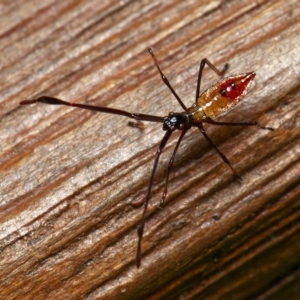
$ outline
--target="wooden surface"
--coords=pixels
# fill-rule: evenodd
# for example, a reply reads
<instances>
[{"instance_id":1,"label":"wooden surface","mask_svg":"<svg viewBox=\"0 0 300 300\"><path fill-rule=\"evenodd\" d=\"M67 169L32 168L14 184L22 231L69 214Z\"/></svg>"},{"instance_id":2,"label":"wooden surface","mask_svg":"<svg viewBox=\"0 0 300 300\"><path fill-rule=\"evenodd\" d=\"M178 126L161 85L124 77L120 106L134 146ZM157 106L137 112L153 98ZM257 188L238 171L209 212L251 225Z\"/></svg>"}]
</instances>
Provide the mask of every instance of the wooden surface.
<instances>
[{"instance_id":1,"label":"wooden surface","mask_svg":"<svg viewBox=\"0 0 300 300\"><path fill-rule=\"evenodd\" d=\"M0 299L300 299L300 56L300 7L298 1L148 1L75 1L0 1L0 96L1 106L0 133L2 144L0 156L0 251ZM170 180L169 194L163 209L158 209L167 162L179 134L174 135L163 154L156 178L145 228L142 265L138 271L134 263L137 239L136 229L143 211L130 206L145 194L156 149L163 134L160 124L147 123L144 130L128 127L126 118L63 107L38 104L25 107L17 105L22 100L45 94L75 102L95 104L165 117L171 111L181 111L177 102L162 82L147 50L150 45L153 49L172 85L188 106L193 104L199 63L205 56L221 68L227 61L230 65L229 74L257 71L255 84L243 102L217 120L236 121L257 120L261 125L275 128L274 132L253 128L236 128L207 126L207 132L240 173L244 180L240 184L197 130L190 130L180 148ZM205 70L202 88L207 88L218 80L213 72Z\"/></svg>"}]
</instances>

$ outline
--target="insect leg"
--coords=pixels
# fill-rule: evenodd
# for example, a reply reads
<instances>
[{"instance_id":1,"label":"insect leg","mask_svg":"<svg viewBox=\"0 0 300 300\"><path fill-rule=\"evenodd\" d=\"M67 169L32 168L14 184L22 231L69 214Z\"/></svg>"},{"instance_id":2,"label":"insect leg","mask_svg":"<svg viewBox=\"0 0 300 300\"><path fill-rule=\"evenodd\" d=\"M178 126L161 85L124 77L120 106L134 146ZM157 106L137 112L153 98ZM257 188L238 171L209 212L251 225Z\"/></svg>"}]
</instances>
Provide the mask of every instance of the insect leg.
<instances>
[{"instance_id":1,"label":"insect leg","mask_svg":"<svg viewBox=\"0 0 300 300\"><path fill-rule=\"evenodd\" d=\"M197 104L197 101L200 95L200 88L202 75L205 64L207 64L218 76L223 77L229 66L227 63L224 66L222 71L219 71L210 61L205 58L201 60L199 68L198 78L197 82L196 95L195 101Z\"/></svg>"},{"instance_id":2,"label":"insect leg","mask_svg":"<svg viewBox=\"0 0 300 300\"><path fill-rule=\"evenodd\" d=\"M209 118L207 118L201 121L204 123L207 123L215 125L220 125L237 126L257 126L261 128L262 129L271 130L269 131L274 131L274 129L273 128L260 126L256 121L240 122L218 122L213 120Z\"/></svg>"},{"instance_id":3,"label":"insect leg","mask_svg":"<svg viewBox=\"0 0 300 300\"><path fill-rule=\"evenodd\" d=\"M182 101L169 82L169 81L165 75L164 75L159 66L158 61L154 54L152 49L150 48L148 48L148 51L151 55L161 76L162 79L165 84L166 85L177 100L181 106L186 112L187 110L187 108Z\"/></svg>"},{"instance_id":4,"label":"insect leg","mask_svg":"<svg viewBox=\"0 0 300 300\"><path fill-rule=\"evenodd\" d=\"M174 160L176 153L183 138L187 131L188 130L183 130L181 133L171 157L169 162L168 165L167 171L166 180L163 192L162 198L160 202L160 206L162 207L164 203L164 201L166 197L168 189L168 185L169 175L171 169L173 165Z\"/></svg>"},{"instance_id":5,"label":"insect leg","mask_svg":"<svg viewBox=\"0 0 300 300\"><path fill-rule=\"evenodd\" d=\"M179 147L180 144L187 130L183 130L185 131L182 131L180 136L178 140L175 148L169 161L167 170L165 186L164 187L162 198L160 202L160 206L162 207L164 203L164 201L167 195L168 189L168 184L170 171L173 165L175 156ZM133 202L132 205L135 207L139 207L143 205L145 201L145 198L143 198L138 201Z\"/></svg>"},{"instance_id":6,"label":"insect leg","mask_svg":"<svg viewBox=\"0 0 300 300\"><path fill-rule=\"evenodd\" d=\"M203 127L202 123L197 126L202 133L206 139L219 155L222 159L231 169L235 176L236 175L239 179L241 182L242 180L242 178L241 177L233 167L230 162L227 158L218 148L209 137L205 131Z\"/></svg>"},{"instance_id":7,"label":"insect leg","mask_svg":"<svg viewBox=\"0 0 300 300\"><path fill-rule=\"evenodd\" d=\"M138 243L136 257L136 264L137 268L139 268L141 263L141 243L143 235L145 221L146 213L151 194L151 190L153 185L155 172L156 172L157 167L160 156L166 144L172 133L172 130L167 130L167 131L162 139L158 148L156 154L152 171L144 203L144 208L141 221L140 222L138 226Z\"/></svg>"}]
</instances>

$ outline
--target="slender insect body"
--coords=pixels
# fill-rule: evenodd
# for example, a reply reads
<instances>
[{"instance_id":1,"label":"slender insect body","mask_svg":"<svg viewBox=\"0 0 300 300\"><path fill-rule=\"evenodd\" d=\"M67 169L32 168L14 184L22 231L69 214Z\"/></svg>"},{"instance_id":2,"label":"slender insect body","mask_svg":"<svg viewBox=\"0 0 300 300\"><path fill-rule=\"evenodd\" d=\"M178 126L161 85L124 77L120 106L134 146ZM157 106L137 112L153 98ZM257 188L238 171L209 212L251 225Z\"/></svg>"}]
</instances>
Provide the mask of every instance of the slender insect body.
<instances>
[{"instance_id":1,"label":"slender insect body","mask_svg":"<svg viewBox=\"0 0 300 300\"><path fill-rule=\"evenodd\" d=\"M206 59L201 60L198 76L195 104L188 108L184 104L160 69L158 62L151 48L147 49L152 57L163 81L185 112L177 113L170 112L168 116L164 117L137 113L133 113L113 108L68 102L54 97L44 96L34 99L23 100L19 103L23 105L33 104L39 102L52 105L64 105L69 106L106 113L123 116L133 119L137 122L134 127L143 128L143 121L163 123L163 129L165 133L160 143L156 153L148 187L146 195L138 205L144 204L144 208L141 220L138 226L138 242L136 258L136 266L139 267L141 263L141 244L143 235L147 209L151 195L151 191L154 181L154 177L161 154L173 132L177 130L182 131L174 149L168 165L165 184L160 204L162 206L168 190L168 186L169 174L174 162L174 159L180 144L187 131L192 127L199 129L209 143L216 151L221 158L230 168L234 174L241 180L241 176L237 172L223 153L218 148L208 136L203 126L203 123L208 123L216 125L243 126L247 126L258 125L253 121L233 123L231 122L218 122L211 119L221 113L227 111L237 104L245 95L251 82L255 76L254 72L234 76L230 76L221 80L200 95L200 88L202 73L206 63L218 76L222 77L229 66L226 64L221 72ZM272 130L271 128L261 127L260 128Z\"/></svg>"},{"instance_id":2,"label":"slender insect body","mask_svg":"<svg viewBox=\"0 0 300 300\"><path fill-rule=\"evenodd\" d=\"M178 113L171 112L168 116L164 118L163 130L185 130L202 122L206 119L215 117L223 112L227 111L237 104L245 95L251 83L255 76L254 72L238 75L228 77L220 81L202 93L197 100L197 102L192 107L188 108L186 112Z\"/></svg>"},{"instance_id":3,"label":"slender insect body","mask_svg":"<svg viewBox=\"0 0 300 300\"><path fill-rule=\"evenodd\" d=\"M202 122L206 117L213 118L220 114L229 110L234 106L244 97L247 92L251 83L255 76L255 72L249 72L251 73L242 74L228 77L220 81L202 93L199 97L196 104L195 104L190 108L188 110L192 115L194 122Z\"/></svg>"}]
</instances>

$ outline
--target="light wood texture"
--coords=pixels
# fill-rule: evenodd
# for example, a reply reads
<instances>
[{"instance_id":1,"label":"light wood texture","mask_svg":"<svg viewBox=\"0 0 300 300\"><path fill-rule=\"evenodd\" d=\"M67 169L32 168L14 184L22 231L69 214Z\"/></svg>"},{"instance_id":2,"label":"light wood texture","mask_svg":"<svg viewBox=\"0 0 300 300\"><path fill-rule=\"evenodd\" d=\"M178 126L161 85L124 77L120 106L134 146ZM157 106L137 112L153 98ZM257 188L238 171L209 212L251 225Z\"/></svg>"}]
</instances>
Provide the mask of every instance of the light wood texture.
<instances>
[{"instance_id":1,"label":"light wood texture","mask_svg":"<svg viewBox=\"0 0 300 300\"><path fill-rule=\"evenodd\" d=\"M0 154L0 299L284 299L299 299L300 265L300 51L299 43L300 9L298 1L148 1L76 1L0 1L0 98L1 104L0 135L2 143ZM135 209L130 205L145 195L156 149L163 134L161 124L145 123L145 130L128 127L126 118L65 107L44 105L18 106L19 101L44 94L74 102L108 106L135 112L165 116L171 111L181 111L180 106L163 83L147 50L151 45L163 70L186 105L193 105L199 61L205 57L221 68L227 61L230 65L229 74L257 71L255 83L243 102L216 120L237 121L257 120L261 125L275 128L274 132L252 127L235 128L207 126L207 132L244 178L240 184L197 130L190 130L180 147L170 179L169 193L163 209L158 209L167 163L179 134L174 134L162 156L156 177L146 223L141 268L137 270L134 263L137 239L136 229L143 209ZM212 71L205 69L202 90L219 80Z\"/></svg>"}]
</instances>

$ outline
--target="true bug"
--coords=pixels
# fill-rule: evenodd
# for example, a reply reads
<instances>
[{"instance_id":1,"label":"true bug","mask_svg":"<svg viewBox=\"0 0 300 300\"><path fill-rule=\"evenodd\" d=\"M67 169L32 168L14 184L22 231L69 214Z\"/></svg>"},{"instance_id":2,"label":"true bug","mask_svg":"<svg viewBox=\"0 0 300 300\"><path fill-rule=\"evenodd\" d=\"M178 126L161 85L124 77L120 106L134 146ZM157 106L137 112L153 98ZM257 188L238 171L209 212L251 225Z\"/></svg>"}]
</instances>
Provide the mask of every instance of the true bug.
<instances>
[{"instance_id":1,"label":"true bug","mask_svg":"<svg viewBox=\"0 0 300 300\"><path fill-rule=\"evenodd\" d=\"M159 122L163 124L163 129L166 133L162 139L157 150L146 195L139 204L144 206L142 217L138 227L138 243L136 257L136 265L139 269L141 261L141 243L143 235L145 219L148 205L150 198L155 174L160 156L172 133L177 130L181 132L168 164L165 184L160 204L162 206L167 193L169 174L172 167L177 150L185 134L191 127L195 127L199 129L209 143L237 177L241 180L240 176L223 153L217 147L208 136L202 124L207 123L217 125L244 126L249 126L258 125L256 121L240 122L236 123L228 122L217 122L212 119L221 113L229 110L239 102L245 95L251 82L254 78L256 74L253 72L232 76L222 79L200 95L200 88L202 73L206 63L218 76L222 77L228 68L227 63L221 72L210 62L205 58L201 61L198 75L195 102L191 107L187 108L170 84L168 80L159 67L158 61L150 47L148 50L154 61L163 81L180 104L184 111L179 113L170 112L168 116L163 117L137 113L133 113L113 108L73 103L67 102L53 97L43 96L33 99L20 101L21 106L38 102L54 105L63 105L76 107L106 113L120 115L136 120L138 128L142 124L141 121ZM259 126L262 128L271 130L273 129Z\"/></svg>"}]
</instances>

